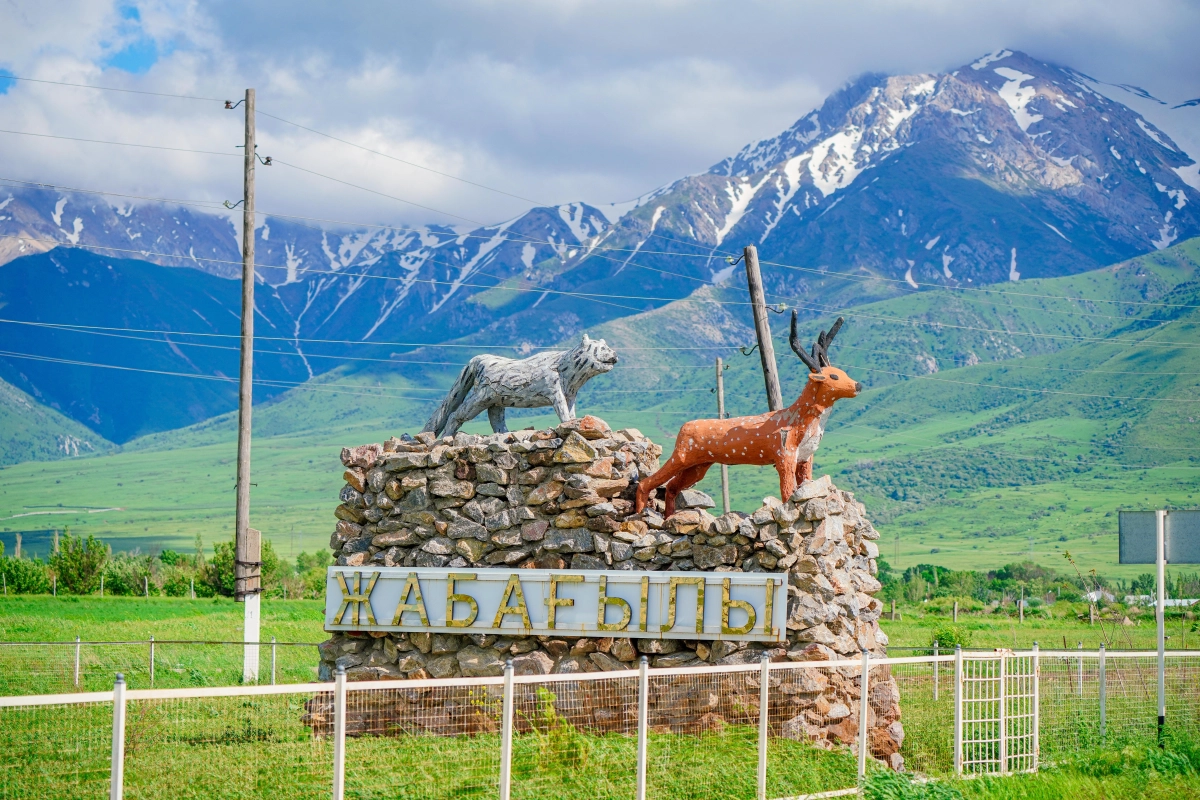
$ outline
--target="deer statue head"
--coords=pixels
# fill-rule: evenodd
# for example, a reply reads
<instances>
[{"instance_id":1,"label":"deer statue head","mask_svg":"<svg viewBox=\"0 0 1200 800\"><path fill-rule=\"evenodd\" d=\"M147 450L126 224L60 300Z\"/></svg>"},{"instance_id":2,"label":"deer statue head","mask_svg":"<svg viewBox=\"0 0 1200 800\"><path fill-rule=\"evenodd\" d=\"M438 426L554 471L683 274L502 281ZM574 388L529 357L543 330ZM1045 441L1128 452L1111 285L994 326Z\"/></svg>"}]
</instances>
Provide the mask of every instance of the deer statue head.
<instances>
[{"instance_id":1,"label":"deer statue head","mask_svg":"<svg viewBox=\"0 0 1200 800\"><path fill-rule=\"evenodd\" d=\"M839 317L828 331L821 332L811 348L811 352L807 352L800 346L797 330L797 311L792 310L791 325L789 342L792 349L809 370L809 381L814 384L818 399L825 405L830 405L838 399L855 397L862 389L861 383L854 381L843 371L831 365L828 355L828 347L844 323L844 319Z\"/></svg>"}]
</instances>

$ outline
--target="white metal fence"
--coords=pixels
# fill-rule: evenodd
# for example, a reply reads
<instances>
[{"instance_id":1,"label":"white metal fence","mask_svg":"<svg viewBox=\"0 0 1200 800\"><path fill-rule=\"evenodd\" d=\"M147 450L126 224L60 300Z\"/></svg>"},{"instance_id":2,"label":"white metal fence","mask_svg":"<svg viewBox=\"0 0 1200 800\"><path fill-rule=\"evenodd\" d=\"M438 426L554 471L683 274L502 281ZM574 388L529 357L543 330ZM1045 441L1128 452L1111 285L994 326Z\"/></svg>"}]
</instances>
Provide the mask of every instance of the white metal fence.
<instances>
[{"instance_id":1,"label":"white metal fence","mask_svg":"<svg viewBox=\"0 0 1200 800\"><path fill-rule=\"evenodd\" d=\"M1034 650L822 662L775 663L579 674L466 678L439 680L317 683L131 690L120 680L110 692L0 698L0 798L116 798L374 797L627 798L788 798L856 793L880 748L871 687L894 679L899 690L905 733L901 752L909 769L933 775L1035 771L1039 761L1102 742L1155 741L1157 660L1151 654ZM1200 651L1167 653L1168 726L1200 733ZM852 702L841 745L812 737L819 697L833 683L843 696L872 698L872 703Z\"/></svg>"}]
</instances>

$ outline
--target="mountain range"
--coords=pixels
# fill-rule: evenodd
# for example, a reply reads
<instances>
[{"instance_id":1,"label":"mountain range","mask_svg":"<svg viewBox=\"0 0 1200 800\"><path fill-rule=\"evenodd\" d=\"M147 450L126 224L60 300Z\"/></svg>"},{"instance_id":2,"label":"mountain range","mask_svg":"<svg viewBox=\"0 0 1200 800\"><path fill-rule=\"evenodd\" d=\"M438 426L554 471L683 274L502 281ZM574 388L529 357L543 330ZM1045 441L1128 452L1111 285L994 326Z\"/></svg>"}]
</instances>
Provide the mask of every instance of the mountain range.
<instances>
[{"instance_id":1,"label":"mountain range","mask_svg":"<svg viewBox=\"0 0 1200 800\"><path fill-rule=\"evenodd\" d=\"M1100 91L1094 78L1014 52L1000 51L944 74L861 75L776 137L754 142L703 172L681 178L624 206L578 203L532 209L512 220L467 231L446 226L345 228L287 217L266 217L256 231L259 399L265 400L332 369L379 369L384 363L404 373L445 366L445 357L418 345L455 343L516 354L562 342L586 330L701 294L722 300L729 324L718 337L698 319L680 321L697 340L725 346L748 331L741 269L728 263L747 243L758 246L769 300L797 307L809 320L862 304L939 288L973 287L1078 274L1200 235L1200 165L1143 116ZM0 305L5 345L0 351L0 380L113 442L198 422L235 407L238 249L238 231L228 215L197 206L144 202L14 183L0 200ZM174 373L206 377L182 381Z\"/></svg>"}]
</instances>

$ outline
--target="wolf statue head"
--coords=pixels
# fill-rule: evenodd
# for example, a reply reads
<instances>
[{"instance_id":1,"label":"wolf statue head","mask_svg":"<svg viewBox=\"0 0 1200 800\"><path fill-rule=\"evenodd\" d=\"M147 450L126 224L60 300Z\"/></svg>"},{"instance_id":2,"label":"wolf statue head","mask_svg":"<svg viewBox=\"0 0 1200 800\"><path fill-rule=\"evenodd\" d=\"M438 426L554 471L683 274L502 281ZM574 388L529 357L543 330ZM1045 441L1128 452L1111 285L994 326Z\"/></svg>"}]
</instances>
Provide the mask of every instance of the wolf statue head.
<instances>
[{"instance_id":1,"label":"wolf statue head","mask_svg":"<svg viewBox=\"0 0 1200 800\"><path fill-rule=\"evenodd\" d=\"M618 362L617 353L602 339L592 339L584 332L580 344L566 353L567 357L560 362L560 370L571 384L581 384L594 376L610 371Z\"/></svg>"}]
</instances>

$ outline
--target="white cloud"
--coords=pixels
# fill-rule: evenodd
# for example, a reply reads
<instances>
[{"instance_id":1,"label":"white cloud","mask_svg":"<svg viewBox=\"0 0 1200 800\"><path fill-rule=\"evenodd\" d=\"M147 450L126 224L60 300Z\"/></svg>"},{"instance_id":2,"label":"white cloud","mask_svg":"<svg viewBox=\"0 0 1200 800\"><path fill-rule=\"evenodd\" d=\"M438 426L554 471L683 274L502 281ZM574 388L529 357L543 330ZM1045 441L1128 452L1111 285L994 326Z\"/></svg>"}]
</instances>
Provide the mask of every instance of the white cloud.
<instances>
[{"instance_id":1,"label":"white cloud","mask_svg":"<svg viewBox=\"0 0 1200 800\"><path fill-rule=\"evenodd\" d=\"M1025 0L965 4L948 0L728 4L674 0L596 3L535 0L519 5L482 0L421 4L157 0L138 2L138 34L155 40L160 57L143 75L100 66L129 38L128 4L93 0L8 1L0 31L0 66L24 76L232 99L254 84L261 109L430 167L544 202L625 200L682 175L701 171L750 141L778 133L854 74L874 70L896 73L947 70L1004 46L1071 66L1111 82L1136 84L1174 102L1194 97L1200 10L1184 0L1149 0L1144 3ZM18 83L0 97L5 128L232 152L241 139L240 115L205 103ZM240 196L240 165L236 159L0 136L0 175L132 193L219 201ZM491 222L517 214L526 204L338 144L260 117L260 153L473 219ZM424 222L439 219L430 212L279 167L259 170L260 209L370 222ZM1200 137L1183 136L1153 120L1195 153ZM1200 108L1179 111L1194 131Z\"/></svg>"}]
</instances>

